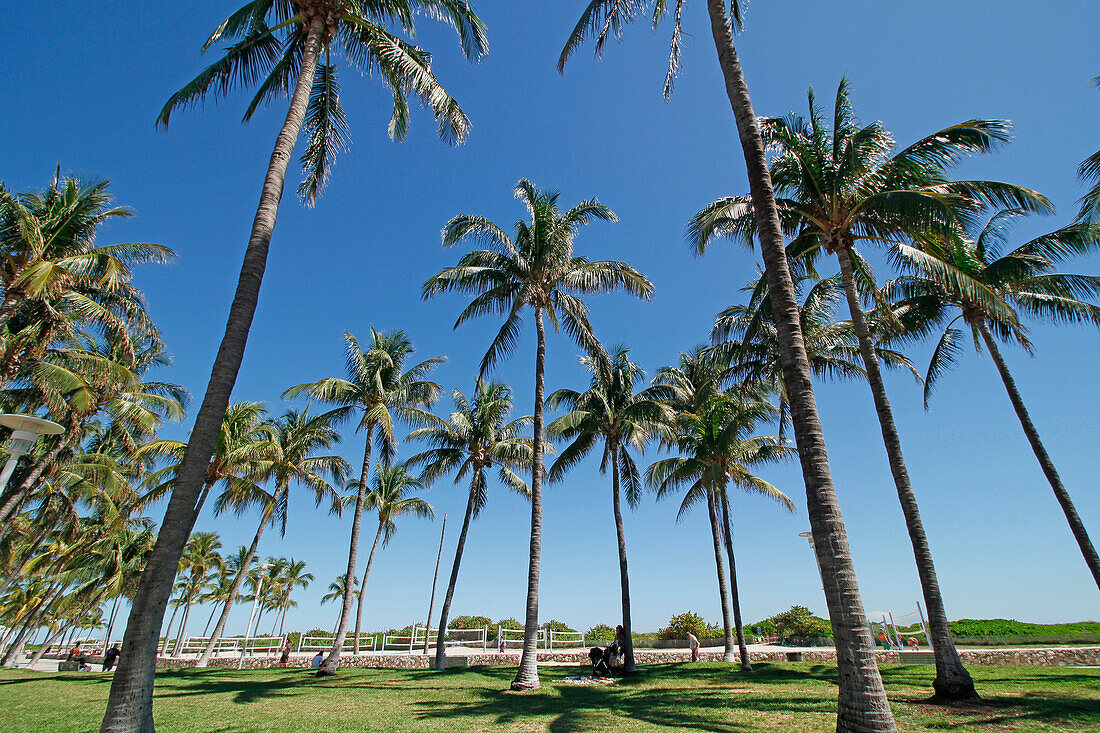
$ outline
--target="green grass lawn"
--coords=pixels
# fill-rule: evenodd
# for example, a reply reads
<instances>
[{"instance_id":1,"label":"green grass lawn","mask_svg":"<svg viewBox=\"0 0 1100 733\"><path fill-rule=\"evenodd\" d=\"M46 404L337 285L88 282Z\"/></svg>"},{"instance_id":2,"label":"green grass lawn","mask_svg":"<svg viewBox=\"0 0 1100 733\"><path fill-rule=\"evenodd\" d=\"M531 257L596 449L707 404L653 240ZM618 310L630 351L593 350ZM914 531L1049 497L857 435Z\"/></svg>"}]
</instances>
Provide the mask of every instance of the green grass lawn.
<instances>
[{"instance_id":1,"label":"green grass lawn","mask_svg":"<svg viewBox=\"0 0 1100 733\"><path fill-rule=\"evenodd\" d=\"M158 731L165 733L205 733L237 731L440 731L446 733L493 730L528 732L693 730L720 733L834 731L835 667L805 663L759 664L752 676L733 671L727 664L651 664L635 678L612 685L575 686L556 682L564 676L584 673L580 668L546 667L541 669L542 690L522 695L503 693L515 670L491 666L439 673L417 670L344 670L335 678L317 679L307 670L179 670L158 674L155 709ZM975 667L971 671L985 700L982 704L951 708L927 704L933 667L884 665L882 671L900 728L905 731L1100 731L1100 669ZM5 670L0 671L0 728L6 733L97 731L111 680L109 674L87 673L50 674Z\"/></svg>"}]
</instances>

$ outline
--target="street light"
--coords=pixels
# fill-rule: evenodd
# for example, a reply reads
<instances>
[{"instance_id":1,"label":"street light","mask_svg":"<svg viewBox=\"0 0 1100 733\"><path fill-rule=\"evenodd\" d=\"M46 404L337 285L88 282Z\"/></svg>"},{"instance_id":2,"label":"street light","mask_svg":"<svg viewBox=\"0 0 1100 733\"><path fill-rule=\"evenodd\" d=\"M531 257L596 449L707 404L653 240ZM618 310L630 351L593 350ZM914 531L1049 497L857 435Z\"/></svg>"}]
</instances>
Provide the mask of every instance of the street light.
<instances>
[{"instance_id":1,"label":"street light","mask_svg":"<svg viewBox=\"0 0 1100 733\"><path fill-rule=\"evenodd\" d=\"M267 573L265 572L259 576L253 606L250 615L238 663L238 671L242 668L250 633L260 597L262 593L264 582L267 578ZM266 563L263 563L256 566L257 571L261 569L265 571L272 566Z\"/></svg>"},{"instance_id":2,"label":"street light","mask_svg":"<svg viewBox=\"0 0 1100 733\"><path fill-rule=\"evenodd\" d=\"M0 493L5 489L15 468L20 456L28 453L40 435L57 435L64 432L64 427L52 421L28 415L16 414L0 414L0 424L12 430L7 446L10 455L0 474Z\"/></svg>"}]
</instances>

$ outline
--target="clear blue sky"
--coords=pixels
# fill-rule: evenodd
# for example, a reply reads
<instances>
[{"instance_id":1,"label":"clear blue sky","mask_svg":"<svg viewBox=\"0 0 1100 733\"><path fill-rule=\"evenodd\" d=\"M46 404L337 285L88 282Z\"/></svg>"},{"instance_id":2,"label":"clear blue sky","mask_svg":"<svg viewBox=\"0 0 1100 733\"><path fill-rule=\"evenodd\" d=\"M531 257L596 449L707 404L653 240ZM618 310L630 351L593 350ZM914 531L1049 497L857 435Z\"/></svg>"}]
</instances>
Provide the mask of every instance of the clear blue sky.
<instances>
[{"instance_id":1,"label":"clear blue sky","mask_svg":"<svg viewBox=\"0 0 1100 733\"><path fill-rule=\"evenodd\" d=\"M315 210L299 206L288 182L260 302L234 400L263 400L279 413L279 394L289 385L342 373L343 330L366 336L369 326L407 329L422 356L448 355L437 376L446 389L467 389L496 324L491 320L451 330L462 298L419 299L421 282L459 256L439 245L439 228L457 212L481 213L506 226L523 214L510 189L521 176L562 192L565 203L595 195L619 214L621 223L593 225L577 239L582 255L628 260L656 283L653 304L613 295L592 301L594 325L606 343L625 343L650 373L708 336L713 317L755 271L753 254L722 244L703 260L691 258L681 236L689 216L716 197L748 189L702 1L688 2L683 72L670 105L660 99L670 28L633 27L597 64L586 46L561 78L554 66L583 1L536 3L480 0L475 5L488 25L492 54L475 67L462 60L452 33L422 20L418 42L435 52L435 70L474 122L469 143L453 150L437 141L430 114L415 110L408 142L396 146L386 138L387 93L375 82L344 70L344 100L354 140ZM139 214L102 232L103 241L152 240L180 251L178 265L141 271L138 280L176 360L168 376L201 398L222 330L268 156L286 107L276 105L243 127L244 94L176 116L167 135L152 125L164 100L202 67L199 47L235 3L165 4L124 0L104 14L98 6L69 2L48 15L33 3L11 3L1 36L10 68L0 81L5 107L0 133L7 142L0 179L17 190L43 186L59 160L66 171L111 179L118 200ZM1058 216L1020 228L1020 236L1067 223L1081 193L1075 165L1099 146L1094 29L1100 16L1095 2L1064 0L1042 6L981 0L968 3L758 2L738 43L758 114L803 110L809 84L828 100L844 74L863 120L882 119L901 143L963 119L991 117L1015 120L1015 142L1000 153L967 163L962 174L1007 180L1041 190L1057 204ZM1097 619L1100 599L987 356L966 353L961 369L945 378L929 414L913 379L897 374L887 381L950 617L1007 617L1046 621ZM823 382L816 387L834 473L866 608L905 613L921 595L866 385ZM1007 349L1019 386L1087 526L1100 541L1100 502L1096 474L1098 333L1090 328L1034 329L1035 358ZM547 492L540 615L583 627L617 621L619 596L609 485L591 460ZM675 506L646 499L627 519L635 629L652 630L687 608L720 618L705 513L675 523ZM801 603L822 614L824 604L810 550L797 533L807 528L801 474L793 464L763 472L799 505L794 517L755 497L737 497L734 503L742 605L748 622ZM471 531L453 612L523 617L529 509L518 498L495 488L487 509ZM365 625L381 629L424 620L440 524L408 519L374 563ZM260 552L305 559L316 578L287 619L291 628L331 627L337 609L317 605L328 583L344 569L349 520L328 517L295 500L285 539L269 531ZM532 400L533 338L529 327L518 352L496 375L513 386L524 414ZM547 388L584 385L573 345L563 336L550 337ZM446 569L464 506L464 490L441 481L429 493L439 515L449 511ZM207 509L196 528L217 530L229 550L251 539L256 519L213 518ZM362 438L348 433L341 451L354 465L361 459ZM1077 272L1100 273L1096 258L1071 264ZM914 362L927 364L928 346L913 349ZM244 628L244 610L235 613L229 630ZM190 424L167 428L166 435L184 437Z\"/></svg>"}]
</instances>

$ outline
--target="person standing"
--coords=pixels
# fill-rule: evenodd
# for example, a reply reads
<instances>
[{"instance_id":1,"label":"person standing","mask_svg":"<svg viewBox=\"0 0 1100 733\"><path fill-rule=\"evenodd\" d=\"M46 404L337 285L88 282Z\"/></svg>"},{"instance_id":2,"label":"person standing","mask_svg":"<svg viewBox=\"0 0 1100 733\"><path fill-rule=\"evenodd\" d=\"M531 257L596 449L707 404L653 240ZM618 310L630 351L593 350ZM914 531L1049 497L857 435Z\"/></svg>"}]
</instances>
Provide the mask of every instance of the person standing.
<instances>
[{"instance_id":1,"label":"person standing","mask_svg":"<svg viewBox=\"0 0 1100 733\"><path fill-rule=\"evenodd\" d=\"M687 634L687 639L691 654L691 662L697 662L699 654L700 644L699 640L692 632L688 631Z\"/></svg>"},{"instance_id":2,"label":"person standing","mask_svg":"<svg viewBox=\"0 0 1100 733\"><path fill-rule=\"evenodd\" d=\"M288 639L285 644L283 648L278 662L278 666L283 667L289 666L288 665L290 654L290 643Z\"/></svg>"},{"instance_id":3,"label":"person standing","mask_svg":"<svg viewBox=\"0 0 1100 733\"><path fill-rule=\"evenodd\" d=\"M120 654L120 651L115 644L104 652L102 672L108 672L112 670Z\"/></svg>"}]
</instances>

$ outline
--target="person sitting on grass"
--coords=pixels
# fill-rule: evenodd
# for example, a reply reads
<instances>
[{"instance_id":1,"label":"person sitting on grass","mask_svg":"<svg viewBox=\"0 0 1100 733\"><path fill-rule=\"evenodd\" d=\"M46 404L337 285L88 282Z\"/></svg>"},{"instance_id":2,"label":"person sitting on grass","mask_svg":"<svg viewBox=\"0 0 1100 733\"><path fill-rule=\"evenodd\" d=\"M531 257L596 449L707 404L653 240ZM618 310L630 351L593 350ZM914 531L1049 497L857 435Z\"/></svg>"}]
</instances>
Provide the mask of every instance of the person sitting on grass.
<instances>
[{"instance_id":1,"label":"person sitting on grass","mask_svg":"<svg viewBox=\"0 0 1100 733\"><path fill-rule=\"evenodd\" d=\"M319 651L311 661L310 667L313 669L319 669L323 663L324 657L323 653Z\"/></svg>"}]
</instances>

